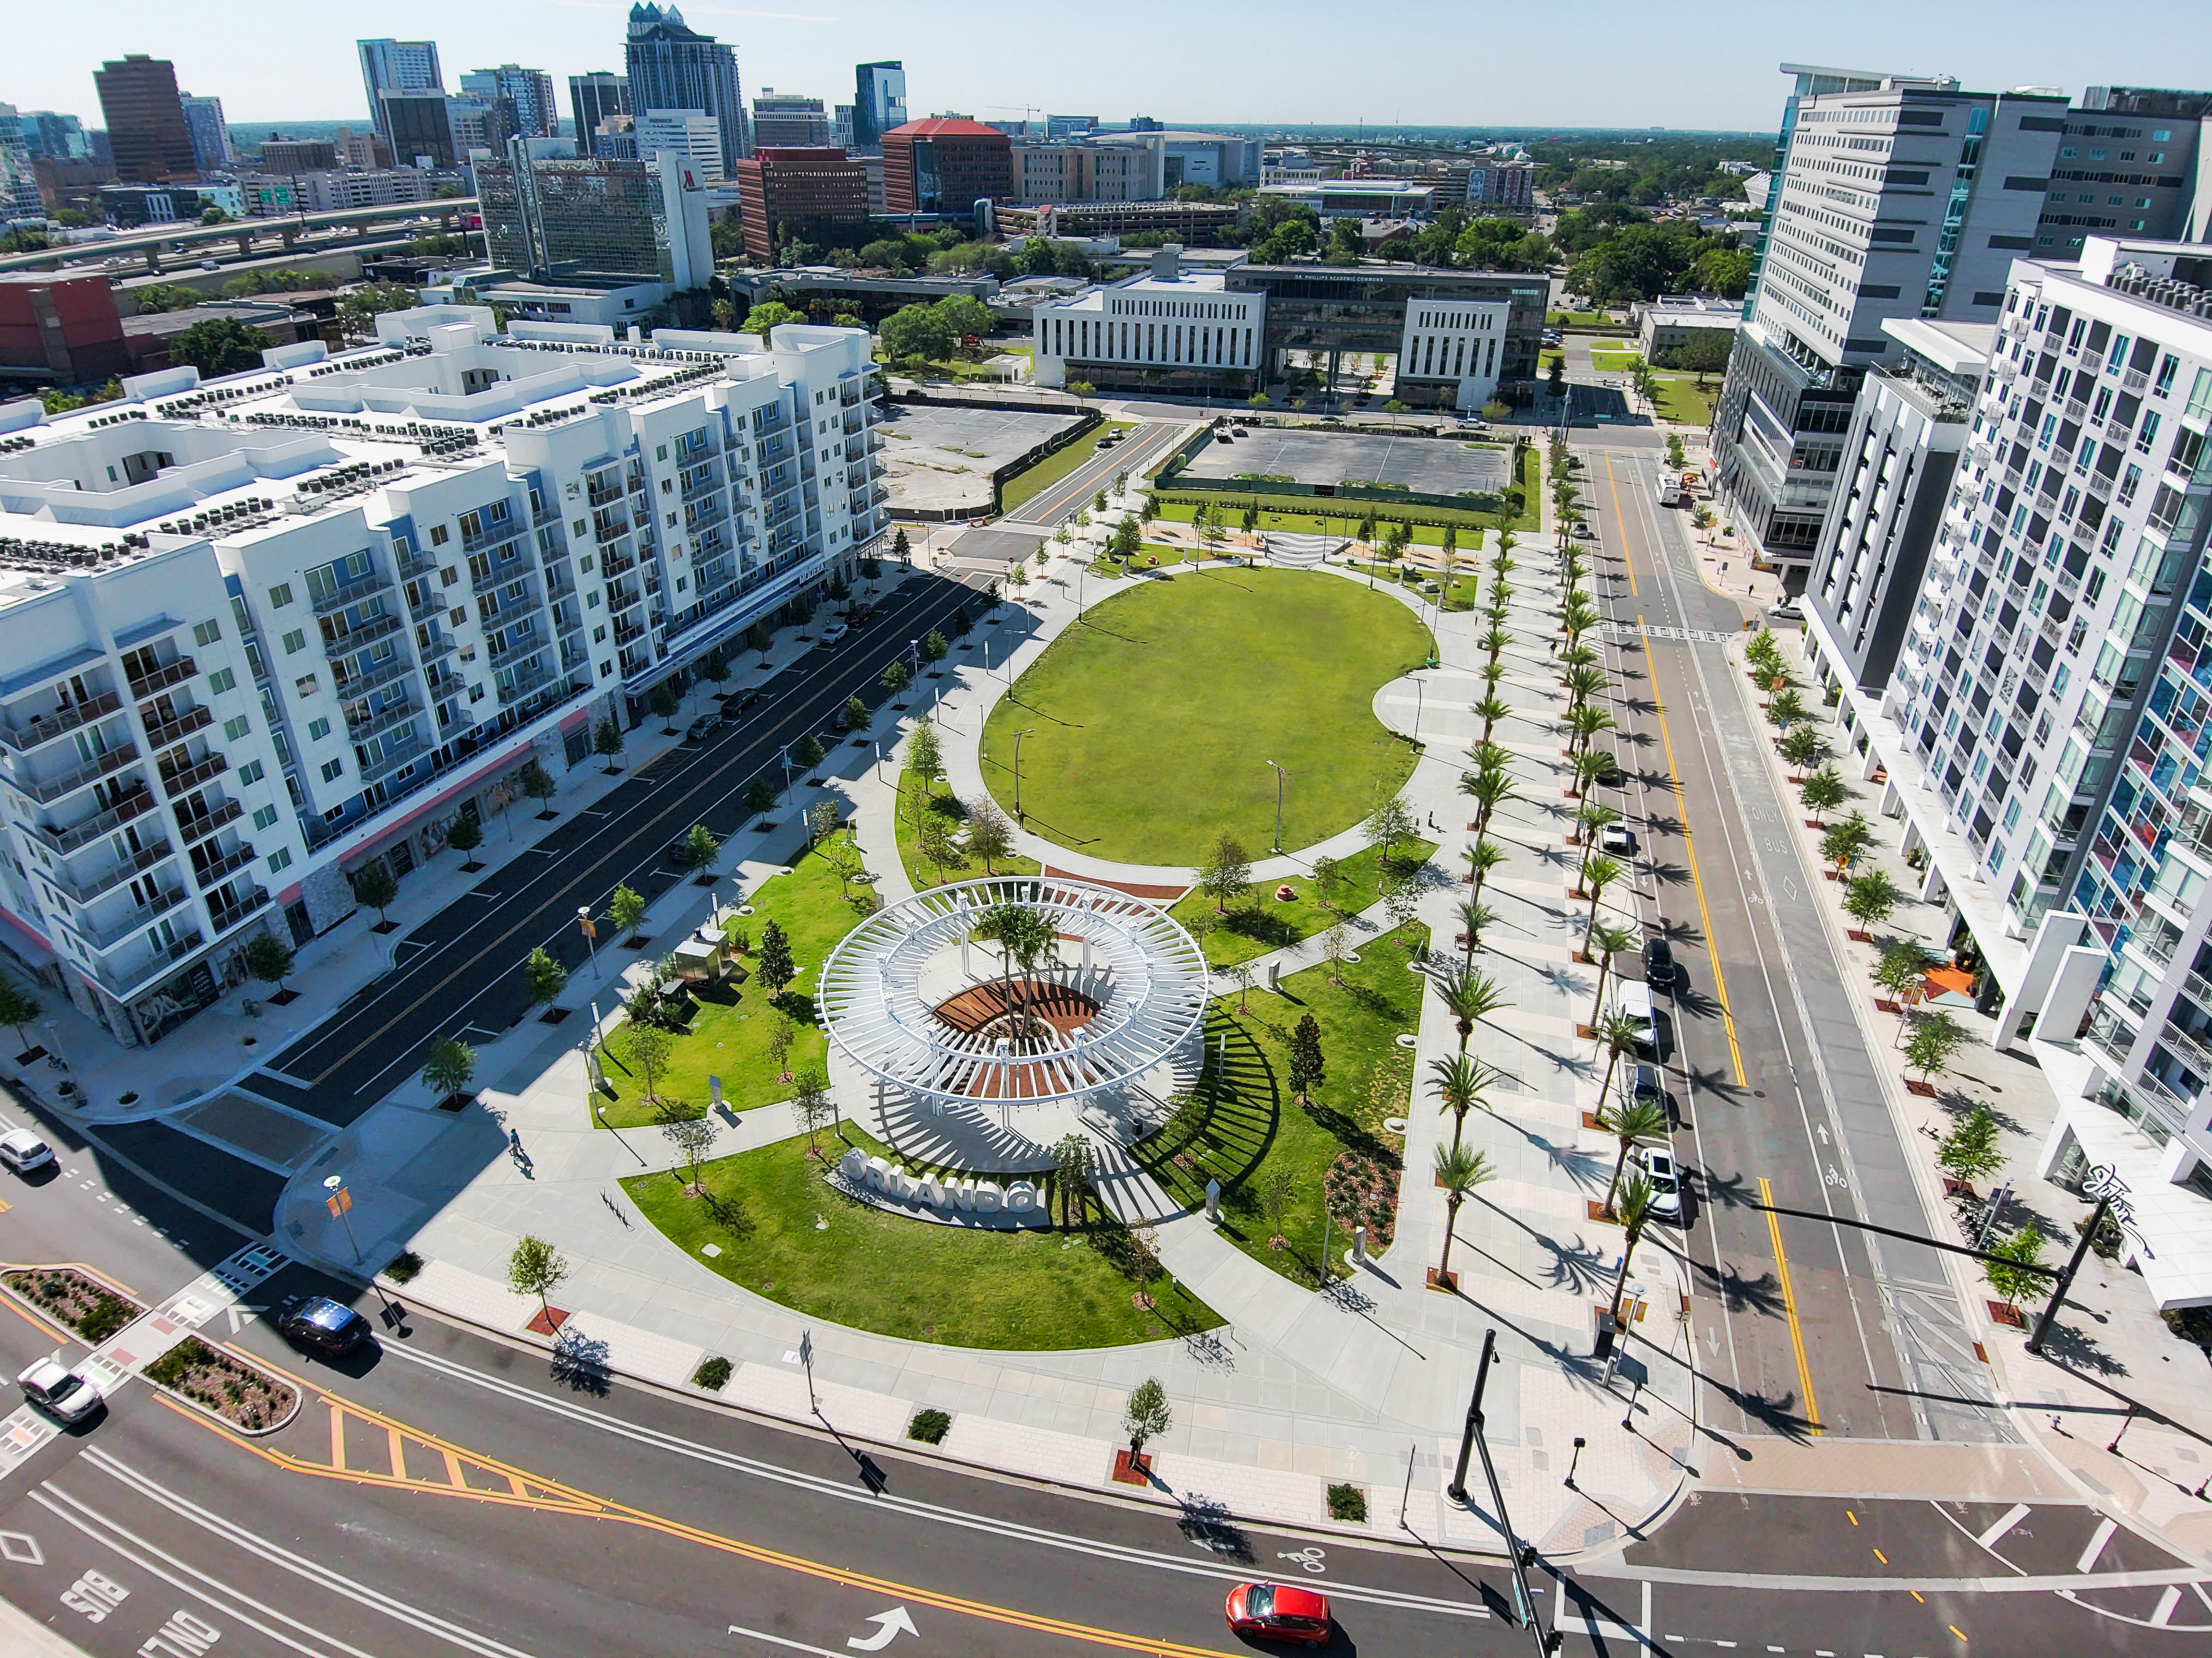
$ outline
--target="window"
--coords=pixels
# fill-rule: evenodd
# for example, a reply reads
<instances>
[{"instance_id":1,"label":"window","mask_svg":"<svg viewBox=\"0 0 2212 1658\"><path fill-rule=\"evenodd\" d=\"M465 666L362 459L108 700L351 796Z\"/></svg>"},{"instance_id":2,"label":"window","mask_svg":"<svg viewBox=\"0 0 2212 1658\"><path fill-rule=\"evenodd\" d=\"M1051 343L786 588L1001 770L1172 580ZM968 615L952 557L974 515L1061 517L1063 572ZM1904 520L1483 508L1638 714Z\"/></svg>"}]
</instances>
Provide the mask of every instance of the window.
<instances>
[{"instance_id":1,"label":"window","mask_svg":"<svg viewBox=\"0 0 2212 1658\"><path fill-rule=\"evenodd\" d=\"M311 674L301 677L295 681L295 694L301 697L313 696L318 689L316 676Z\"/></svg>"},{"instance_id":2,"label":"window","mask_svg":"<svg viewBox=\"0 0 2212 1658\"><path fill-rule=\"evenodd\" d=\"M222 637L219 621L210 619L196 625L193 630L193 635L196 645L204 648L216 642Z\"/></svg>"},{"instance_id":3,"label":"window","mask_svg":"<svg viewBox=\"0 0 2212 1658\"><path fill-rule=\"evenodd\" d=\"M472 703L481 701L484 695L484 687L479 683L471 685L469 692L469 701Z\"/></svg>"},{"instance_id":4,"label":"window","mask_svg":"<svg viewBox=\"0 0 2212 1658\"><path fill-rule=\"evenodd\" d=\"M258 759L249 762L240 768L236 774L236 780L240 786L260 781L266 772L262 762Z\"/></svg>"},{"instance_id":5,"label":"window","mask_svg":"<svg viewBox=\"0 0 2212 1658\"><path fill-rule=\"evenodd\" d=\"M341 759L334 758L324 763L320 769L321 780L326 782L335 781L343 774L343 766Z\"/></svg>"},{"instance_id":6,"label":"window","mask_svg":"<svg viewBox=\"0 0 2212 1658\"><path fill-rule=\"evenodd\" d=\"M658 460L665 462L668 458L668 446L665 444L657 446L656 457Z\"/></svg>"},{"instance_id":7,"label":"window","mask_svg":"<svg viewBox=\"0 0 2212 1658\"><path fill-rule=\"evenodd\" d=\"M269 589L269 601L271 608L281 609L289 604L295 597L289 583L281 583Z\"/></svg>"},{"instance_id":8,"label":"window","mask_svg":"<svg viewBox=\"0 0 2212 1658\"><path fill-rule=\"evenodd\" d=\"M268 865L272 872L280 872L289 866L293 861L293 855L290 847L280 847L268 858Z\"/></svg>"},{"instance_id":9,"label":"window","mask_svg":"<svg viewBox=\"0 0 2212 1658\"><path fill-rule=\"evenodd\" d=\"M219 695L232 690L235 686L235 676L234 671L227 667L217 671L209 676L209 682L211 694Z\"/></svg>"},{"instance_id":10,"label":"window","mask_svg":"<svg viewBox=\"0 0 2212 1658\"><path fill-rule=\"evenodd\" d=\"M606 636L606 626L603 623L594 627L592 636L592 643L605 643Z\"/></svg>"},{"instance_id":11,"label":"window","mask_svg":"<svg viewBox=\"0 0 2212 1658\"><path fill-rule=\"evenodd\" d=\"M321 741L329 736L331 727L331 721L326 717L319 717L309 723L307 730L312 741Z\"/></svg>"},{"instance_id":12,"label":"window","mask_svg":"<svg viewBox=\"0 0 2212 1658\"><path fill-rule=\"evenodd\" d=\"M246 715L240 715L226 722L223 727L226 739L235 742L245 737L251 729L251 720Z\"/></svg>"},{"instance_id":13,"label":"window","mask_svg":"<svg viewBox=\"0 0 2212 1658\"><path fill-rule=\"evenodd\" d=\"M441 586L451 586L458 581L458 567L447 566L441 568L438 574Z\"/></svg>"},{"instance_id":14,"label":"window","mask_svg":"<svg viewBox=\"0 0 2212 1658\"><path fill-rule=\"evenodd\" d=\"M449 540L449 531L442 524L431 526L430 540L432 546L442 546Z\"/></svg>"},{"instance_id":15,"label":"window","mask_svg":"<svg viewBox=\"0 0 2212 1658\"><path fill-rule=\"evenodd\" d=\"M296 653L304 647L306 641L304 630L295 629L283 635L281 642L284 652L289 654Z\"/></svg>"},{"instance_id":16,"label":"window","mask_svg":"<svg viewBox=\"0 0 2212 1658\"><path fill-rule=\"evenodd\" d=\"M275 824L278 817L277 809L272 805L264 806L256 811L252 819L254 829L257 832L264 831Z\"/></svg>"}]
</instances>

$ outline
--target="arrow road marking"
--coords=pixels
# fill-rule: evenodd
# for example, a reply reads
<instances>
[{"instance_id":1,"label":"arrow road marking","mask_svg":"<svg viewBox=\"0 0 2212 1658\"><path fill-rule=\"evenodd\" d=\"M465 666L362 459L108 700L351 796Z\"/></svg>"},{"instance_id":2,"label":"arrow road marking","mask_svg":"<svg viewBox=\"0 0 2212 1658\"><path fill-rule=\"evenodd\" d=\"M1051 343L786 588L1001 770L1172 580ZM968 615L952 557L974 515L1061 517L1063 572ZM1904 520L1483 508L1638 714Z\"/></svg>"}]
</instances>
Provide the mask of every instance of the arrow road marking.
<instances>
[{"instance_id":1,"label":"arrow road marking","mask_svg":"<svg viewBox=\"0 0 2212 1658\"><path fill-rule=\"evenodd\" d=\"M862 1651L878 1651L888 1647L901 1631L918 1637L918 1631L903 1605L874 1615L868 1620L880 1626L876 1634L867 1637L848 1637L846 1643L848 1648Z\"/></svg>"},{"instance_id":2,"label":"arrow road marking","mask_svg":"<svg viewBox=\"0 0 2212 1658\"><path fill-rule=\"evenodd\" d=\"M231 1333L237 1334L245 1324L267 1310L266 1304L237 1303L226 1308Z\"/></svg>"}]
</instances>

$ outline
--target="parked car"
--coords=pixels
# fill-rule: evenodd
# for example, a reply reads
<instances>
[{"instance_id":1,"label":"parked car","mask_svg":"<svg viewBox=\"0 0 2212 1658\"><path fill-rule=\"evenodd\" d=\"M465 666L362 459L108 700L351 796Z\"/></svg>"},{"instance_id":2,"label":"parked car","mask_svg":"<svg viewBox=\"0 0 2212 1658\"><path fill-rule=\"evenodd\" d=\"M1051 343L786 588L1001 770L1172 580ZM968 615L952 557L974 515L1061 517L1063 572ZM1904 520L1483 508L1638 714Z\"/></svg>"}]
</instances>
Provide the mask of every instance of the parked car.
<instances>
[{"instance_id":1,"label":"parked car","mask_svg":"<svg viewBox=\"0 0 2212 1658\"><path fill-rule=\"evenodd\" d=\"M1795 599L1789 599L1771 608L1769 611L1770 616L1774 619L1790 621L1802 620L1803 612L1801 604Z\"/></svg>"},{"instance_id":2,"label":"parked car","mask_svg":"<svg viewBox=\"0 0 2212 1658\"><path fill-rule=\"evenodd\" d=\"M73 1424L88 1418L104 1402L97 1386L83 1376L64 1366L57 1357L50 1357L37 1361L20 1373L17 1382L30 1402L65 1424Z\"/></svg>"},{"instance_id":3,"label":"parked car","mask_svg":"<svg viewBox=\"0 0 2212 1658\"><path fill-rule=\"evenodd\" d=\"M1226 444L1234 442L1234 434L1224 431L1216 434L1214 440L1219 443Z\"/></svg>"},{"instance_id":4,"label":"parked car","mask_svg":"<svg viewBox=\"0 0 2212 1658\"><path fill-rule=\"evenodd\" d=\"M1662 937L1655 935L1646 938L1642 954L1646 981L1655 987L1666 988L1674 985L1677 971L1668 941Z\"/></svg>"},{"instance_id":5,"label":"parked car","mask_svg":"<svg viewBox=\"0 0 2212 1658\"><path fill-rule=\"evenodd\" d=\"M824 644L835 644L842 641L850 632L850 626L842 620L832 623L825 629L821 635L821 642Z\"/></svg>"},{"instance_id":6,"label":"parked car","mask_svg":"<svg viewBox=\"0 0 2212 1658\"><path fill-rule=\"evenodd\" d=\"M52 1164L55 1160L52 1150L37 1133L28 1129L15 1129L0 1137L0 1162L20 1175L27 1174Z\"/></svg>"},{"instance_id":7,"label":"parked car","mask_svg":"<svg viewBox=\"0 0 2212 1658\"><path fill-rule=\"evenodd\" d=\"M848 615L848 621L852 627L858 628L865 625L872 619L875 611L871 604L859 604L852 607Z\"/></svg>"},{"instance_id":8,"label":"parked car","mask_svg":"<svg viewBox=\"0 0 2212 1658\"><path fill-rule=\"evenodd\" d=\"M1616 1011L1626 1016L1636 1027L1638 1053L1656 1054L1656 1017L1649 987L1634 980L1616 981L1613 995Z\"/></svg>"},{"instance_id":9,"label":"parked car","mask_svg":"<svg viewBox=\"0 0 2212 1658\"><path fill-rule=\"evenodd\" d=\"M1631 1102L1665 1104L1666 1097L1664 1074L1657 1066L1640 1061L1632 1065L1623 1078L1624 1091Z\"/></svg>"},{"instance_id":10,"label":"parked car","mask_svg":"<svg viewBox=\"0 0 2212 1658\"><path fill-rule=\"evenodd\" d=\"M1235 435L1241 438L1248 435L1248 429L1246 426L1240 423L1231 428Z\"/></svg>"},{"instance_id":11,"label":"parked car","mask_svg":"<svg viewBox=\"0 0 2212 1658\"><path fill-rule=\"evenodd\" d=\"M1596 775L1594 782L1602 786L1617 788L1625 786L1626 778L1616 760L1611 760L1606 768Z\"/></svg>"},{"instance_id":12,"label":"parked car","mask_svg":"<svg viewBox=\"0 0 2212 1658\"><path fill-rule=\"evenodd\" d=\"M1587 522L1579 521L1575 524L1573 533L1577 538L1594 538L1595 532Z\"/></svg>"},{"instance_id":13,"label":"parked car","mask_svg":"<svg viewBox=\"0 0 2212 1658\"><path fill-rule=\"evenodd\" d=\"M1331 1621L1327 1597L1301 1587L1257 1582L1239 1585L1231 1591L1226 1600L1226 1618L1232 1632L1239 1636L1296 1643L1315 1647L1327 1645L1331 1638Z\"/></svg>"},{"instance_id":14,"label":"parked car","mask_svg":"<svg viewBox=\"0 0 2212 1658\"><path fill-rule=\"evenodd\" d=\"M756 688L726 703L726 713L733 710L739 713L750 709L762 701L763 694L762 689Z\"/></svg>"},{"instance_id":15,"label":"parked car","mask_svg":"<svg viewBox=\"0 0 2212 1658\"><path fill-rule=\"evenodd\" d=\"M354 1350L368 1339L370 1332L368 1321L356 1310L327 1297L301 1296L287 1301L277 1308L276 1323L280 1333L296 1345L329 1356L341 1356Z\"/></svg>"},{"instance_id":16,"label":"parked car","mask_svg":"<svg viewBox=\"0 0 2212 1658\"><path fill-rule=\"evenodd\" d=\"M1682 1212L1680 1171L1672 1153L1662 1148L1638 1146L1632 1153L1632 1159L1650 1183L1653 1191L1652 1213L1663 1218L1679 1219Z\"/></svg>"},{"instance_id":17,"label":"parked car","mask_svg":"<svg viewBox=\"0 0 2212 1658\"><path fill-rule=\"evenodd\" d=\"M1620 823L1603 826L1600 832L1600 847L1607 854L1632 857L1636 854L1638 844L1636 836L1632 831Z\"/></svg>"},{"instance_id":18,"label":"parked car","mask_svg":"<svg viewBox=\"0 0 2212 1658\"><path fill-rule=\"evenodd\" d=\"M719 721L714 715L702 714L689 724L684 733L684 741L690 743L702 743Z\"/></svg>"}]
</instances>

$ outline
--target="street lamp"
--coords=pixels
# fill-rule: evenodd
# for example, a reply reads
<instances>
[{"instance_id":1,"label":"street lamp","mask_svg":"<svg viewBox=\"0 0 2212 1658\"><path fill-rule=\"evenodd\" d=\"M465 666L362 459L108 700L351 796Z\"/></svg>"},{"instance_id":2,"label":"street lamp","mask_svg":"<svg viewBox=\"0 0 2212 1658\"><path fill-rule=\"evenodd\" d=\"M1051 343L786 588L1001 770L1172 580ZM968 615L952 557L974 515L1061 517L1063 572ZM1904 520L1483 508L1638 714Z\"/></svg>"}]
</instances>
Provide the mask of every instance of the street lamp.
<instances>
[{"instance_id":1,"label":"street lamp","mask_svg":"<svg viewBox=\"0 0 2212 1658\"><path fill-rule=\"evenodd\" d=\"M781 749L779 756L784 775L784 793L787 800L791 789L791 772L789 755L789 744L786 744Z\"/></svg>"},{"instance_id":2,"label":"street lamp","mask_svg":"<svg viewBox=\"0 0 2212 1658\"><path fill-rule=\"evenodd\" d=\"M1576 1436L1572 1442L1572 1454L1570 1469L1564 1482L1567 1489L1578 1491L1576 1476L1578 1469L1579 1457L1586 1445L1586 1438Z\"/></svg>"},{"instance_id":3,"label":"street lamp","mask_svg":"<svg viewBox=\"0 0 2212 1658\"><path fill-rule=\"evenodd\" d=\"M577 918L580 931L587 941L587 972L595 963L595 948L596 931L589 905L580 905L577 911Z\"/></svg>"},{"instance_id":4,"label":"street lamp","mask_svg":"<svg viewBox=\"0 0 2212 1658\"><path fill-rule=\"evenodd\" d=\"M333 1175L325 1178L323 1184L327 1194L325 1204L331 1215L343 1220L356 1262L361 1262L362 1254L350 1222L351 1194L344 1187L343 1175Z\"/></svg>"},{"instance_id":5,"label":"street lamp","mask_svg":"<svg viewBox=\"0 0 2212 1658\"><path fill-rule=\"evenodd\" d=\"M1287 774L1279 763L1270 759L1265 762L1277 773L1277 794L1274 838L1273 850L1279 853L1282 852L1282 815L1284 788Z\"/></svg>"},{"instance_id":6,"label":"street lamp","mask_svg":"<svg viewBox=\"0 0 2212 1658\"><path fill-rule=\"evenodd\" d=\"M1027 728L1015 732L1015 742L1013 768L1014 781L1014 802L1018 821L1023 821L1024 816L1020 802L1020 773L1019 765L1021 741L1026 735L1033 734L1036 728Z\"/></svg>"}]
</instances>

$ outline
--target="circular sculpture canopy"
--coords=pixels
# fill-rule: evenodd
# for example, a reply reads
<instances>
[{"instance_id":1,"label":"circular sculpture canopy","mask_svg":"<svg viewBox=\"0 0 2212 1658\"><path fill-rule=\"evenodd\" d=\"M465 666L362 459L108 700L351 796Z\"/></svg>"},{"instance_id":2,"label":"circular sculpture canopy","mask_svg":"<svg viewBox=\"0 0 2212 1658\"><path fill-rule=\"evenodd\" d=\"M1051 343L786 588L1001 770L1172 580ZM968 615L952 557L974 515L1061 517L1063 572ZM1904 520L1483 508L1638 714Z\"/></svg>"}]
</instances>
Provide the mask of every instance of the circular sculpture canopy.
<instances>
[{"instance_id":1,"label":"circular sculpture canopy","mask_svg":"<svg viewBox=\"0 0 2212 1658\"><path fill-rule=\"evenodd\" d=\"M879 1080L930 1101L1000 1105L1077 1098L1129 1084L1176 1052L1200 1026L1209 994L1205 961L1191 935L1156 905L1118 890L1052 877L1000 877L935 888L884 908L856 927L831 951L820 974L820 1010L830 1040L843 1054ZM1020 906L1041 915L1055 939L1052 956L1007 981L998 948L974 936L986 913L1001 905Z\"/></svg>"}]
</instances>

